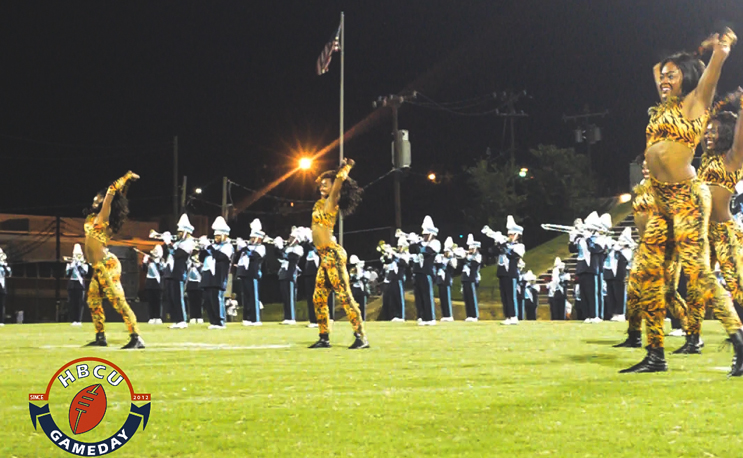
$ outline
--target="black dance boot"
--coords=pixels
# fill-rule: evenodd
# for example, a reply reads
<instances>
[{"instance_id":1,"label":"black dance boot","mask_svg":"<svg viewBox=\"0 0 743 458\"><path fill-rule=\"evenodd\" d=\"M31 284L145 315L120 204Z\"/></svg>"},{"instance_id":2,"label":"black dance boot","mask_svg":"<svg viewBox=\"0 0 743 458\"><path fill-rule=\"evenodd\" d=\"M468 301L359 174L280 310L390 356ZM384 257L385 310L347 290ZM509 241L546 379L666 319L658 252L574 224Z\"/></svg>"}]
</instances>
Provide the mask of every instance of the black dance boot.
<instances>
[{"instance_id":1,"label":"black dance boot","mask_svg":"<svg viewBox=\"0 0 743 458\"><path fill-rule=\"evenodd\" d=\"M366 338L357 333L354 333L355 339L354 343L350 346L349 345L349 349L360 349L369 348L370 346Z\"/></svg>"},{"instance_id":2,"label":"black dance boot","mask_svg":"<svg viewBox=\"0 0 743 458\"><path fill-rule=\"evenodd\" d=\"M95 341L89 343L85 345L86 347L95 346L99 346L104 347L108 346L104 332L98 332L100 333L96 333L96 336Z\"/></svg>"},{"instance_id":3,"label":"black dance boot","mask_svg":"<svg viewBox=\"0 0 743 458\"><path fill-rule=\"evenodd\" d=\"M126 345L121 348L123 349L141 349L145 348L145 346L144 342L138 334L137 334L132 333L131 336L130 340Z\"/></svg>"},{"instance_id":4,"label":"black dance boot","mask_svg":"<svg viewBox=\"0 0 743 458\"><path fill-rule=\"evenodd\" d=\"M628 331L628 335L627 339L623 342L615 345L612 347L617 348L627 347L630 348L642 348L642 335L641 331Z\"/></svg>"},{"instance_id":5,"label":"black dance boot","mask_svg":"<svg viewBox=\"0 0 743 458\"><path fill-rule=\"evenodd\" d=\"M730 335L730 341L732 342L734 349L734 356L730 373L727 375L737 377L743 375L743 329L739 329L736 333Z\"/></svg>"},{"instance_id":6,"label":"black dance boot","mask_svg":"<svg viewBox=\"0 0 743 458\"><path fill-rule=\"evenodd\" d=\"M319 336L319 340L308 348L312 349L321 348L330 348L331 346L329 340L329 336L326 332L325 334L320 334Z\"/></svg>"},{"instance_id":7,"label":"black dance boot","mask_svg":"<svg viewBox=\"0 0 743 458\"><path fill-rule=\"evenodd\" d=\"M688 334L686 336L686 341L684 345L672 353L675 354L701 354L701 349L704 344L700 339L700 335Z\"/></svg>"},{"instance_id":8,"label":"black dance boot","mask_svg":"<svg viewBox=\"0 0 743 458\"><path fill-rule=\"evenodd\" d=\"M647 346L647 356L639 363L629 368L619 371L619 373L637 373L656 372L667 371L668 369L664 354L664 348L654 348Z\"/></svg>"}]
</instances>

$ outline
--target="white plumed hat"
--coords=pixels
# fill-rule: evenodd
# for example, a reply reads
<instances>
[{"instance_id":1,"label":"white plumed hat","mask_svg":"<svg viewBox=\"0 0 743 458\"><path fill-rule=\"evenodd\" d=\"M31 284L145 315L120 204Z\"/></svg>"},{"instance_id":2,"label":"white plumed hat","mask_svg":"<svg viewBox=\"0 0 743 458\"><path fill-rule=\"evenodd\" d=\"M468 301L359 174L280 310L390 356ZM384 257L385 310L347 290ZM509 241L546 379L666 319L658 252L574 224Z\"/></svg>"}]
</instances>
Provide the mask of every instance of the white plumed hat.
<instances>
[{"instance_id":1,"label":"white plumed hat","mask_svg":"<svg viewBox=\"0 0 743 458\"><path fill-rule=\"evenodd\" d=\"M422 234L430 234L437 235L439 230L435 227L431 217L427 215L426 215L423 222L421 226L422 230Z\"/></svg>"},{"instance_id":2,"label":"white plumed hat","mask_svg":"<svg viewBox=\"0 0 743 458\"><path fill-rule=\"evenodd\" d=\"M222 216L218 216L215 220L211 227L215 234L216 235L229 235L230 231L230 228Z\"/></svg>"},{"instance_id":3,"label":"white plumed hat","mask_svg":"<svg viewBox=\"0 0 743 458\"><path fill-rule=\"evenodd\" d=\"M83 252L80 244L76 243L73 248L73 256L76 256L83 255Z\"/></svg>"},{"instance_id":4,"label":"white plumed hat","mask_svg":"<svg viewBox=\"0 0 743 458\"><path fill-rule=\"evenodd\" d=\"M186 213L182 214L177 224L177 228L179 232L180 231L188 233L193 233L194 229L194 227L191 223Z\"/></svg>"},{"instance_id":5,"label":"white plumed hat","mask_svg":"<svg viewBox=\"0 0 743 458\"><path fill-rule=\"evenodd\" d=\"M256 237L257 238L261 238L265 237L265 232L262 231L262 225L259 219L255 218L250 224L251 231L250 236L252 238Z\"/></svg>"},{"instance_id":6,"label":"white plumed hat","mask_svg":"<svg viewBox=\"0 0 743 458\"><path fill-rule=\"evenodd\" d=\"M523 234L523 227L516 224L514 219L512 215L508 215L507 217L507 221L506 226L508 235L509 234Z\"/></svg>"},{"instance_id":7,"label":"white plumed hat","mask_svg":"<svg viewBox=\"0 0 743 458\"><path fill-rule=\"evenodd\" d=\"M469 248L480 248L481 244L480 242L474 239L473 234L469 233L467 238L467 242L466 243Z\"/></svg>"}]
</instances>

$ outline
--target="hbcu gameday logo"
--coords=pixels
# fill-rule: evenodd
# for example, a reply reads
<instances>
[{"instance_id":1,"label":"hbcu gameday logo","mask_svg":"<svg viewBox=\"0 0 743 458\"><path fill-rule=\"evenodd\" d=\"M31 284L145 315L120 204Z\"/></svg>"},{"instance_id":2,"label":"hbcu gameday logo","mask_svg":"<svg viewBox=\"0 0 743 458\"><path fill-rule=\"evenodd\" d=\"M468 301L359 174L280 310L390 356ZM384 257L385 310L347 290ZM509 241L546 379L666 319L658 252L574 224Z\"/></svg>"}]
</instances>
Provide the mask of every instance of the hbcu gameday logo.
<instances>
[{"instance_id":1,"label":"hbcu gameday logo","mask_svg":"<svg viewBox=\"0 0 743 458\"><path fill-rule=\"evenodd\" d=\"M91 432L100 425L106 415L109 397L106 393L106 386L111 390L119 386L123 380L127 383L122 388L128 401L150 401L150 394L135 393L130 380L118 366L104 359L93 357L85 357L69 362L57 371L49 382L45 394L29 394L29 401L48 401L52 390L63 394L77 382L82 382L87 385L76 393L70 403L68 413L69 428L74 437L69 437L54 421L49 403L41 407L29 402L30 415L35 430L38 424L49 439L58 447L72 454L82 456L102 456L119 449L130 440L137 431L141 422L143 431L147 424L150 413L150 402L138 407L132 402L123 426L116 429L113 434L103 440L85 441L74 438ZM84 383L89 378L94 379Z\"/></svg>"}]
</instances>

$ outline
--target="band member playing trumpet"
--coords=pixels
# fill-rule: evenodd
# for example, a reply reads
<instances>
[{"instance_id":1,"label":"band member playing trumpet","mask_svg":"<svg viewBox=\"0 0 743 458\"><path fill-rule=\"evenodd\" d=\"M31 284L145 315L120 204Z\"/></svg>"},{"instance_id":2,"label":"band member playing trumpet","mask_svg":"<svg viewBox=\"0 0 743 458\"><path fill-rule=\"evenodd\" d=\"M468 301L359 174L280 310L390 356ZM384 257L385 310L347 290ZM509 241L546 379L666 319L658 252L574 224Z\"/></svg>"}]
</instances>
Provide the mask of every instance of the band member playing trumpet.
<instances>
[{"instance_id":1,"label":"band member playing trumpet","mask_svg":"<svg viewBox=\"0 0 743 458\"><path fill-rule=\"evenodd\" d=\"M243 318L242 325L247 326L258 326L262 325L260 314L260 281L262 277L262 264L267 251L263 242L266 235L262 230L262 223L256 218L250 224L251 230L250 237L247 243L241 238L237 239L235 258L237 259L236 277L240 286L241 300L243 307Z\"/></svg>"},{"instance_id":2,"label":"band member playing trumpet","mask_svg":"<svg viewBox=\"0 0 743 458\"><path fill-rule=\"evenodd\" d=\"M11 267L7 264L7 256L1 248L0 250L0 326L4 326L5 308L6 290L7 292L6 283L6 279L12 275L12 271Z\"/></svg>"},{"instance_id":3,"label":"band member playing trumpet","mask_svg":"<svg viewBox=\"0 0 743 458\"><path fill-rule=\"evenodd\" d=\"M335 299L341 303L353 328L355 340L349 349L369 348L369 344L367 340L358 304L353 299L346 264L347 255L344 249L331 240L337 216L339 211L345 216L351 214L360 201L362 189L348 175L354 164L353 160L348 159L343 161L337 171L328 171L320 175L317 180L321 197L313 207L312 218L312 237L321 258L314 295L314 299L319 329L319 340L309 348L330 348L328 317L328 297L331 290L335 293Z\"/></svg>"},{"instance_id":4,"label":"band member playing trumpet","mask_svg":"<svg viewBox=\"0 0 743 458\"><path fill-rule=\"evenodd\" d=\"M548 284L548 299L550 310L551 320L566 320L566 305L567 283L570 279L570 275L565 272L565 263L557 256L554 261L550 282Z\"/></svg>"},{"instance_id":5,"label":"band member playing trumpet","mask_svg":"<svg viewBox=\"0 0 743 458\"><path fill-rule=\"evenodd\" d=\"M410 256L408 252L408 243L405 237L399 237L396 251L392 246L381 241L377 249L383 254L381 258L383 265L384 272L383 289L383 308L393 322L405 322L405 308L404 285L406 278L406 272Z\"/></svg>"},{"instance_id":6,"label":"band member playing trumpet","mask_svg":"<svg viewBox=\"0 0 743 458\"><path fill-rule=\"evenodd\" d=\"M477 288L479 287L480 277L479 271L482 260L482 256L479 250L481 242L475 240L472 234L468 234L467 243L468 250L465 257L462 272L461 281L466 313L466 322L477 322L479 319L479 306L477 296Z\"/></svg>"},{"instance_id":7,"label":"band member playing trumpet","mask_svg":"<svg viewBox=\"0 0 743 458\"><path fill-rule=\"evenodd\" d=\"M313 328L318 328L313 299L316 278L320 259L312 241L311 229L306 231L302 246L306 255L301 274L304 284L304 290L308 311L308 318L309 322L308 327Z\"/></svg>"},{"instance_id":8,"label":"band member playing trumpet","mask_svg":"<svg viewBox=\"0 0 743 458\"><path fill-rule=\"evenodd\" d=\"M434 276L434 263L436 255L441 251L441 243L435 238L439 231L434 225L430 216L425 216L422 226L421 237L413 233L407 235L410 244L409 249L411 256L411 265L414 282L414 293L416 308L422 321L419 321L419 325L436 325L435 305L433 292ZM405 234L400 231L400 235Z\"/></svg>"},{"instance_id":9,"label":"band member playing trumpet","mask_svg":"<svg viewBox=\"0 0 743 458\"><path fill-rule=\"evenodd\" d=\"M195 241L192 235L194 229L187 215L183 214L179 219L177 227L178 231L175 242L170 233L166 232L162 234L165 250L165 262L167 266L164 277L164 285L172 322L171 329L182 329L188 326L185 307L184 294L187 271L187 262L195 246Z\"/></svg>"},{"instance_id":10,"label":"band member playing trumpet","mask_svg":"<svg viewBox=\"0 0 743 458\"><path fill-rule=\"evenodd\" d=\"M69 278L67 287L68 295L69 316L72 326L81 326L83 309L85 288L85 279L89 270L89 266L85 260L81 245L76 243L73 248L73 255L67 264L66 269L66 274Z\"/></svg>"},{"instance_id":11,"label":"band member playing trumpet","mask_svg":"<svg viewBox=\"0 0 743 458\"><path fill-rule=\"evenodd\" d=\"M569 251L577 254L576 273L580 287L582 304L585 311L585 323L597 323L603 320L599 316L601 286L599 272L603 266L601 257L604 247L599 244L598 233L602 226L600 218L596 212L591 212L582 225L576 225L575 231L570 234L569 245Z\"/></svg>"},{"instance_id":12,"label":"band member playing trumpet","mask_svg":"<svg viewBox=\"0 0 743 458\"><path fill-rule=\"evenodd\" d=\"M223 217L218 216L212 225L214 233L214 242L209 241L205 235L198 240L201 248L200 256L202 264L202 278L201 285L204 290L204 303L210 318L210 325L207 329L226 329L226 323L225 294L232 257L234 253L234 249L228 238L230 230Z\"/></svg>"},{"instance_id":13,"label":"band member playing trumpet","mask_svg":"<svg viewBox=\"0 0 743 458\"><path fill-rule=\"evenodd\" d=\"M280 268L278 274L279 286L283 304L284 312L284 320L279 324L288 325L296 325L296 283L299 270L298 264L300 259L304 254L304 250L299 244L300 233L305 229L293 227L291 234L286 243L279 237L274 238L274 244L280 264Z\"/></svg>"},{"instance_id":14,"label":"band member playing trumpet","mask_svg":"<svg viewBox=\"0 0 743 458\"><path fill-rule=\"evenodd\" d=\"M436 282L438 286L439 296L442 312L441 322L449 322L454 321L453 314L453 309L451 297L451 288L453 281L453 273L457 266L457 259L454 253L456 248L451 237L447 237L444 243L443 252L436 255L434 266L436 275Z\"/></svg>"},{"instance_id":15,"label":"band member playing trumpet","mask_svg":"<svg viewBox=\"0 0 743 458\"><path fill-rule=\"evenodd\" d=\"M161 245L157 245L153 249L150 254L143 257L142 264L142 269L146 272L145 287L145 291L147 299L149 312L149 319L148 324L162 324L162 318L161 314L162 308L163 272L165 264L162 258L163 254L163 250Z\"/></svg>"},{"instance_id":16,"label":"band member playing trumpet","mask_svg":"<svg viewBox=\"0 0 743 458\"><path fill-rule=\"evenodd\" d=\"M349 259L349 274L351 285L351 289L354 300L358 303L361 313L362 319L366 321L366 311L367 301L369 294L369 272L365 271L364 268L365 262L360 260L356 255L352 255Z\"/></svg>"},{"instance_id":17,"label":"band member playing trumpet","mask_svg":"<svg viewBox=\"0 0 743 458\"><path fill-rule=\"evenodd\" d=\"M632 254L636 244L632 238L631 227L626 227L620 235L617 241L613 243L609 252L604 265L604 277L607 285L606 308L605 317L610 317L610 321L625 321L626 295L625 280L628 269L628 266L632 259Z\"/></svg>"},{"instance_id":18,"label":"band member playing trumpet","mask_svg":"<svg viewBox=\"0 0 743 458\"><path fill-rule=\"evenodd\" d=\"M107 245L113 234L119 232L128 214L128 203L126 195L130 181L138 180L139 176L130 171L125 175L114 182L105 190L96 195L90 208L86 211L87 215L84 225L86 239L85 244L86 257L93 267L93 273L88 292L88 302L96 332L96 339L88 346L107 346L105 331L105 316L102 304L104 294L122 317L130 335L130 341L122 348L127 349L144 348L144 341L140 338L136 317L126 301L125 294L120 281L121 265L117 257L107 249Z\"/></svg>"},{"instance_id":19,"label":"band member playing trumpet","mask_svg":"<svg viewBox=\"0 0 743 458\"><path fill-rule=\"evenodd\" d=\"M525 319L533 321L537 319L537 310L539 302L539 296L540 286L537 282L537 276L530 270L523 275L523 286L525 317Z\"/></svg>"},{"instance_id":20,"label":"band member playing trumpet","mask_svg":"<svg viewBox=\"0 0 743 458\"><path fill-rule=\"evenodd\" d=\"M497 274L499 281L501 299L505 320L501 323L506 325L519 324L516 311L518 268L518 261L525 255L525 246L519 240L523 233L523 227L516 224L512 215L508 215L506 227L508 236L504 237L500 231L493 231L486 225L481 232L495 240L495 249L498 256L498 263Z\"/></svg>"}]
</instances>

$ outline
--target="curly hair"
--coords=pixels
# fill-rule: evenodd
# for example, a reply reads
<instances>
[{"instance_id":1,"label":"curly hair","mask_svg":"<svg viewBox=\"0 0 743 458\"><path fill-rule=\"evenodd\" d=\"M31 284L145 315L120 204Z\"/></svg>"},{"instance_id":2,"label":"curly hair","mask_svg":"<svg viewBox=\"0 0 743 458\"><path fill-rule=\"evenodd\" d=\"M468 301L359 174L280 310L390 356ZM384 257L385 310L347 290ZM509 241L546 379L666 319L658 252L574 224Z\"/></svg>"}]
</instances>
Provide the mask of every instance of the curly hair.
<instances>
[{"instance_id":1,"label":"curly hair","mask_svg":"<svg viewBox=\"0 0 743 458\"><path fill-rule=\"evenodd\" d=\"M696 88L705 69L705 64L695 54L684 52L679 52L666 57L660 62L660 69L670 62L676 65L682 73L683 77L681 87L681 97L683 98Z\"/></svg>"},{"instance_id":2,"label":"curly hair","mask_svg":"<svg viewBox=\"0 0 743 458\"><path fill-rule=\"evenodd\" d=\"M128 200L125 193L126 187L123 191L117 191L111 203L111 209L109 217L109 227L113 233L118 233L124 223L127 219L129 213ZM83 215L97 214L100 210L100 204L97 209L92 206L83 210ZM99 191L97 195L105 198L108 188Z\"/></svg>"},{"instance_id":3,"label":"curly hair","mask_svg":"<svg viewBox=\"0 0 743 458\"><path fill-rule=\"evenodd\" d=\"M732 147L734 138L735 126L737 121L737 117L734 113L727 111L721 111L712 115L709 120L709 123L714 122L719 122L718 133L718 137L715 143L714 153L723 153L729 151Z\"/></svg>"},{"instance_id":4,"label":"curly hair","mask_svg":"<svg viewBox=\"0 0 743 458\"><path fill-rule=\"evenodd\" d=\"M338 204L341 213L344 217L352 214L360 203L362 199L363 190L354 179L348 177L343 183L341 189ZM316 180L318 184L324 179L329 179L335 181L339 168L333 170L329 170L321 174Z\"/></svg>"}]
</instances>

